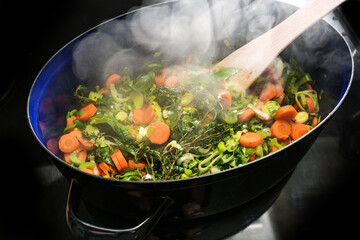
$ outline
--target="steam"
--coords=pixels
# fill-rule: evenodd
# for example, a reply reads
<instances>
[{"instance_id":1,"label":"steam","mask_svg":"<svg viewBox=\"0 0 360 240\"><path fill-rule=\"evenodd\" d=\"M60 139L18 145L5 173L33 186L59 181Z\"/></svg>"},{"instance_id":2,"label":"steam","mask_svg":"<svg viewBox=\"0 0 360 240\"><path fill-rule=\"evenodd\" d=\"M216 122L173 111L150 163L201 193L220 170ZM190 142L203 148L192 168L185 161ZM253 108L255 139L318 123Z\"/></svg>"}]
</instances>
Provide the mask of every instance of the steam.
<instances>
[{"instance_id":1,"label":"steam","mask_svg":"<svg viewBox=\"0 0 360 240\"><path fill-rule=\"evenodd\" d=\"M186 55L195 53L202 63L225 57L223 48L219 49L219 42L226 40L231 43L240 42L244 44L265 32L283 20L293 12L284 4L275 4L272 0L180 0L169 4L159 4L148 7L136 12L121 20L111 21L98 27L95 31L82 40L75 48L73 69L76 76L80 79L91 79L97 81L104 81L107 75L120 71L124 67L138 68L153 55L148 52L162 52L167 59L180 62ZM327 37L325 28L313 27L310 33L306 33L301 36L310 48L309 55L313 54L314 49L321 49L325 41L319 41ZM303 51L304 49L301 45L293 44L291 51ZM163 1L149 0L144 4L151 4ZM228 54L235 49L228 49ZM310 61L319 61L312 59L306 59Z\"/></svg>"}]
</instances>

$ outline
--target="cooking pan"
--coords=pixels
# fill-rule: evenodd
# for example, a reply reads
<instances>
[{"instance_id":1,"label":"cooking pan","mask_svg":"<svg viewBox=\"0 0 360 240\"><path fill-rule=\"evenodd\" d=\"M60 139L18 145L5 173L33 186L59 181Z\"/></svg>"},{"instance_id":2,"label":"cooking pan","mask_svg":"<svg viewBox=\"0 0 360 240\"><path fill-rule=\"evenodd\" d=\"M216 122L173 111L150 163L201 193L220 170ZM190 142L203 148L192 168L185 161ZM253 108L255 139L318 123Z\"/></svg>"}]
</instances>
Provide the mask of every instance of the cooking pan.
<instances>
[{"instance_id":1,"label":"cooking pan","mask_svg":"<svg viewBox=\"0 0 360 240\"><path fill-rule=\"evenodd\" d=\"M286 61L294 58L305 71L310 73L316 81L315 88L321 94L320 113L323 119L313 130L298 140L275 153L252 162L232 169L209 175L186 179L154 182L122 181L91 175L71 166L62 160L62 156L51 144L59 139L66 124L65 119L67 111L75 108L72 94L78 85L101 84L102 79L101 72L104 67L99 67L97 58L111 59L115 56L112 46L121 46L125 52L135 51L137 57L135 62L158 50L137 39L129 29L146 27L127 22L142 13L153 12L154 8L165 7L169 9L176 8L177 1L139 9L106 22L84 33L59 50L45 65L34 82L28 98L28 120L34 136L48 154L49 158L69 181L82 187L82 197L91 204L95 205L112 214L119 214L119 221L124 227L123 231L100 228L83 223L69 212L68 216L82 226L98 232L105 232L117 235L127 232L132 236L143 237L161 216L170 220L181 220L212 215L235 207L245 203L267 191L282 180L295 169L297 164L309 149L332 116L341 105L351 85L354 67L350 45L339 32L325 21L321 20L292 43L280 56ZM236 19L234 32L228 35L229 39L236 39L243 43L248 41L265 30L263 23L270 21L274 25L296 10L296 7L276 1L260 1L268 10L265 21L262 11L252 11L253 1L229 1L235 3L231 6L239 14L251 15L252 22L246 22L240 18ZM214 46L221 45L216 52L218 59L232 51L227 48L223 49L224 42L217 37ZM190 14L203 12L203 6L194 3ZM138 219L139 215L144 217L138 222L129 225L128 219ZM116 62L105 66L110 69L120 62ZM96 57L87 53L93 50L97 53ZM209 6L217 1L206 1ZM78 66L85 66L86 72ZM111 49L104 52L99 49ZM186 15L185 11L180 13ZM116 45L111 45L115 41Z\"/></svg>"}]
</instances>

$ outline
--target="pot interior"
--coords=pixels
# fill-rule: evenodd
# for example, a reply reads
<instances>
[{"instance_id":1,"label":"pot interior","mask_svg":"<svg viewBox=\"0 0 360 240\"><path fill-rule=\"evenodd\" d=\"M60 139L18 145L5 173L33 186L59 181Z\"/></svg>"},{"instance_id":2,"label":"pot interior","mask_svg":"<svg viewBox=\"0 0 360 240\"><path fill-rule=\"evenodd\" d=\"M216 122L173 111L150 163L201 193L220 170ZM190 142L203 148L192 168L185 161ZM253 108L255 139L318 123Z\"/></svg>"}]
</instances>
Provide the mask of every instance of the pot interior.
<instances>
[{"instance_id":1,"label":"pot interior","mask_svg":"<svg viewBox=\"0 0 360 240\"><path fill-rule=\"evenodd\" d=\"M146 43L153 40L148 34L152 30L156 32L157 28L153 29L145 28L151 26L145 24L148 13L158 12L159 8L163 11L172 12L179 8L177 1L141 9L111 20L96 27L81 35L61 49L48 61L35 80L28 99L28 116L31 127L36 137L43 146L56 157L58 161L63 161L57 150L50 147L50 141L57 141L61 135L66 124L65 117L68 111L77 107L73 100L73 92L79 84L87 86L104 85L105 75L124 64L132 64L137 65L160 51L163 44L167 48L173 48L177 45L167 44L167 34L161 35L153 45ZM293 57L303 69L311 74L312 78L316 80L315 89L321 94L320 107L321 114L325 120L334 113L340 104L350 86L353 70L353 64L348 45L340 34L332 27L324 21L320 21L302 35L280 55L287 62ZM268 27L275 25L297 9L284 3L269 1L267 7L262 6L261 9L267 9L267 13L253 10L254 6L249 3L234 1L233 14L252 16L245 21L240 17L234 20L232 33L216 32L224 26L219 15L210 16L211 21L216 27L201 33L217 37L210 43L204 43L204 38L195 39L193 46L182 48L180 55L184 56L195 46L208 45L208 49L199 49L203 59L208 57L209 52L220 59L228 54L241 44L245 43L262 33ZM203 6L198 3L194 3L190 12L177 12L176 18L184 18L184 22L172 18L176 26L187 25L186 20L203 12ZM169 61L178 62L180 57L169 55ZM164 24L158 19L154 19L156 25ZM185 27L179 27L180 30L186 31ZM265 26L266 22L270 22L271 26ZM222 33L227 38L219 38ZM235 43L229 47L228 42ZM135 19L140 19L136 23Z\"/></svg>"}]
</instances>

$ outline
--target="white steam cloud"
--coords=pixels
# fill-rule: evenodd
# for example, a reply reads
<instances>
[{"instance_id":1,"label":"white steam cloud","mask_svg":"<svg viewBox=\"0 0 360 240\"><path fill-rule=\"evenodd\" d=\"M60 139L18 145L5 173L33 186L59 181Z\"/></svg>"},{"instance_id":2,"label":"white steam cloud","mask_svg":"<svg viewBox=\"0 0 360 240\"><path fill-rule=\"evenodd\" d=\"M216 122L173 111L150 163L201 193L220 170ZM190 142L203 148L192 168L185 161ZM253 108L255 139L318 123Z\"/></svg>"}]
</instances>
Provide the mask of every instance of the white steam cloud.
<instances>
[{"instance_id":1,"label":"white steam cloud","mask_svg":"<svg viewBox=\"0 0 360 240\"><path fill-rule=\"evenodd\" d=\"M202 62L209 61L220 56L220 58L225 56L218 47L219 41L226 39L232 43L237 41L244 44L265 32L283 20L296 10L285 4L276 4L271 0L182 0L174 2L154 5L136 12L121 20L114 20L102 25L78 44L74 54L74 72L79 79L91 79L97 81L104 81L106 75L119 71L126 66L134 68L142 66L145 60L152 56L149 52L162 52L165 57L174 61L179 60L188 54L195 53ZM312 49L319 48L324 41L318 41L326 37L326 28L312 30L310 34L303 34L303 38ZM296 44L292 47L292 51L303 51ZM160 2L151 0L146 3Z\"/></svg>"}]
</instances>

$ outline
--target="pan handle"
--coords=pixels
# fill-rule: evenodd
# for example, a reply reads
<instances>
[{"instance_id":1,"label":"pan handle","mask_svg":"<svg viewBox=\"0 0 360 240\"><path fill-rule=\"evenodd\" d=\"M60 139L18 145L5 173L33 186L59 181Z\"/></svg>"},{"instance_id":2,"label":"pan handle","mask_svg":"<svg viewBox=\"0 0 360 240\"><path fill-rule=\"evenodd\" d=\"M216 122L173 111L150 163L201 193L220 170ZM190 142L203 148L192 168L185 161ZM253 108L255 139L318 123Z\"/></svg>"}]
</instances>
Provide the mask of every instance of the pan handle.
<instances>
[{"instance_id":1,"label":"pan handle","mask_svg":"<svg viewBox=\"0 0 360 240\"><path fill-rule=\"evenodd\" d=\"M115 239L119 240L124 239L145 239L163 215L168 207L173 203L172 199L168 197L163 197L161 203L153 213L138 225L130 228L122 229L117 229L101 227L88 223L78 218L73 210L72 195L72 190L74 181L72 178L70 185L67 199L66 210L66 217L68 226L71 231L74 235L83 239L100 239L104 240L111 239Z\"/></svg>"}]
</instances>

